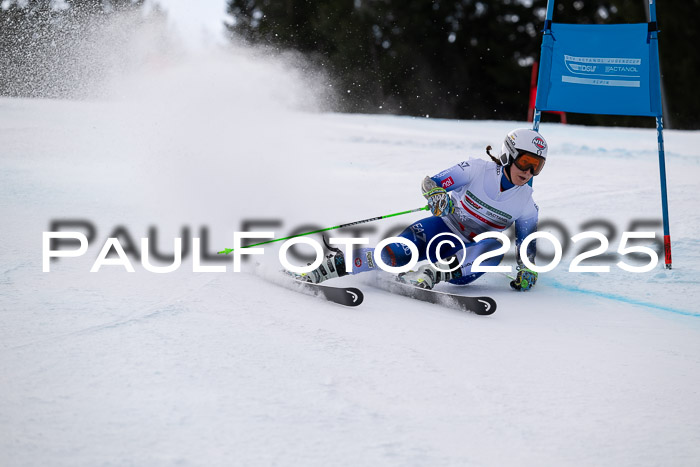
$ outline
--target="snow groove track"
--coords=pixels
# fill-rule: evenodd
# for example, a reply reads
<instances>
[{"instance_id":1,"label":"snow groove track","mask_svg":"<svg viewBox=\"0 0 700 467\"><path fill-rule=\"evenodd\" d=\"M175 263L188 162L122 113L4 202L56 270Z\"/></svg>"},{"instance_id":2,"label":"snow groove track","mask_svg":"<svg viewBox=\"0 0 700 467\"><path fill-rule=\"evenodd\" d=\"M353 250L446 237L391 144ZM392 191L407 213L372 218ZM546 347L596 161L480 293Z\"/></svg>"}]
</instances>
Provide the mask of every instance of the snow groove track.
<instances>
[{"instance_id":1,"label":"snow groove track","mask_svg":"<svg viewBox=\"0 0 700 467\"><path fill-rule=\"evenodd\" d=\"M208 278L196 287L185 291L171 298L168 298L135 311L127 316L101 324L91 326L81 329L10 347L0 350L0 352L10 350L22 349L28 347L48 343L52 343L58 340L88 334L131 324L135 324L141 321L167 314L171 315L187 311L187 298L191 296L205 287L215 282L217 278Z\"/></svg>"},{"instance_id":2,"label":"snow groove track","mask_svg":"<svg viewBox=\"0 0 700 467\"><path fill-rule=\"evenodd\" d=\"M696 317L700 317L700 311L695 311L679 309L655 303L648 302L621 295L599 291L583 289L575 286L570 286L559 282L555 280L550 280L547 285L569 292L594 296L652 309L664 311L681 315ZM700 288L700 283L696 282L689 282L692 284L699 288Z\"/></svg>"}]
</instances>

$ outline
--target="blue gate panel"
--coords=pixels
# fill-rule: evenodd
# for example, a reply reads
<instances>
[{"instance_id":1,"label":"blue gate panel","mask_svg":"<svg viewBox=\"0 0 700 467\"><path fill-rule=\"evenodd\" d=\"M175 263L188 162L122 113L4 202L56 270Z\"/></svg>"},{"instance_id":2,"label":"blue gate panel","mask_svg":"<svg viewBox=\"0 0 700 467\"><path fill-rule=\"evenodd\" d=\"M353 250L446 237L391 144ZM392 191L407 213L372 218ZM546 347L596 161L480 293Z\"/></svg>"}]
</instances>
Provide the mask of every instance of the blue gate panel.
<instances>
[{"instance_id":1,"label":"blue gate panel","mask_svg":"<svg viewBox=\"0 0 700 467\"><path fill-rule=\"evenodd\" d=\"M658 63L651 54L658 52L648 44L648 24L582 25L552 23L551 34L545 34L543 41L536 107L542 111L551 110L581 113L650 116L660 115L660 106L652 102L652 89L660 87Z\"/></svg>"}]
</instances>

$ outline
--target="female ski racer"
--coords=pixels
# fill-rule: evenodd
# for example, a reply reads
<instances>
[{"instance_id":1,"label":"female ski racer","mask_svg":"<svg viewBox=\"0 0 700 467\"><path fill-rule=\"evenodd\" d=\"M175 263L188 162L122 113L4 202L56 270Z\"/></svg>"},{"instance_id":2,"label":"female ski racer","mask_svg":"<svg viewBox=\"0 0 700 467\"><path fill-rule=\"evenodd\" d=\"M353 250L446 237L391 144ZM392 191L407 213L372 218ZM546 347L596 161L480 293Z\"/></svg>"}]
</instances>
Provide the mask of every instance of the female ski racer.
<instances>
[{"instance_id":1,"label":"female ski racer","mask_svg":"<svg viewBox=\"0 0 700 467\"><path fill-rule=\"evenodd\" d=\"M481 255L501 247L499 240L490 238L475 242L473 238L484 232L494 231L502 232L515 222L517 275L510 284L514 289L524 291L534 287L538 274L525 267L520 256L520 245L526 237L537 230L538 208L532 197L533 188L526 183L541 172L547 157L547 143L538 132L528 129L517 129L509 132L502 145L500 156L494 157L487 151L492 160L472 159L462 162L434 176L425 178L422 183L422 191L427 200L433 216L417 221L399 235L415 243L419 253L419 261L437 261L436 246L441 243L440 257L456 267L457 255L463 246L453 240L454 247L436 240L427 248L432 239L445 234L455 234L465 242L463 266L447 273L448 266L437 264L427 264L397 277L399 281L430 290L441 281L462 285L471 283L485 273L471 271L472 262ZM340 249L332 249L333 253L316 269L306 274L291 274L298 279L315 283L346 275L345 258ZM412 254L407 246L399 242L389 244L381 253L384 263L391 266L402 266L408 264ZM353 251L352 274L378 269L372 248L357 248ZM528 260L534 264L536 250L535 241L531 241L527 249ZM504 255L500 255L485 260L481 265L492 266L499 264Z\"/></svg>"}]
</instances>

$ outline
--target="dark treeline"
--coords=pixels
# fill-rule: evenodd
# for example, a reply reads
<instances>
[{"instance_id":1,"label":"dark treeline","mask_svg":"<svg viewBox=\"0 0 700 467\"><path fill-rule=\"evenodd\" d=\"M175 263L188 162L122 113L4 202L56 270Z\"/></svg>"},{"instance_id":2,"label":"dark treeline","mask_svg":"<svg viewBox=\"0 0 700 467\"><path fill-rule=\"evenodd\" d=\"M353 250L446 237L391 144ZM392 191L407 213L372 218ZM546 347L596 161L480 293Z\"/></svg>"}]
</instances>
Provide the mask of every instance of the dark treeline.
<instances>
[{"instance_id":1,"label":"dark treeline","mask_svg":"<svg viewBox=\"0 0 700 467\"><path fill-rule=\"evenodd\" d=\"M333 80L342 110L353 112L406 114L448 118L524 120L527 114L531 68L539 55L546 0L228 0L228 11L234 21L227 26L234 37L282 51L289 50L301 51L312 65L327 72ZM120 49L119 36L114 40L94 41L115 14L128 14L141 8L145 0L6 0L0 3L0 95L27 97L73 97L85 93L75 84L98 80ZM667 127L700 129L700 93L692 92L691 87L700 73L700 62L695 48L700 39L695 23L700 15L700 0L658 0L661 63ZM555 22L578 23L646 22L647 0L559 0L554 17ZM653 126L653 119L636 117L568 115L570 123ZM558 118L544 114L544 121Z\"/></svg>"},{"instance_id":2,"label":"dark treeline","mask_svg":"<svg viewBox=\"0 0 700 467\"><path fill-rule=\"evenodd\" d=\"M546 0L259 0L229 0L228 11L234 22L228 26L233 37L280 50L295 50L304 54L315 66L325 70L333 79L344 111L374 113L382 112L452 118L525 120L527 113L532 64L538 60L546 5ZM695 47L700 38L695 24L700 15L700 0L659 0L657 10L660 29L660 49L666 120L676 128L700 129L700 94L687 91L700 72L700 65ZM647 0L561 0L556 3L554 22L595 24L647 22ZM586 124L654 126L653 118L577 115L568 114L569 122ZM545 115L542 120L557 118Z\"/></svg>"}]
</instances>

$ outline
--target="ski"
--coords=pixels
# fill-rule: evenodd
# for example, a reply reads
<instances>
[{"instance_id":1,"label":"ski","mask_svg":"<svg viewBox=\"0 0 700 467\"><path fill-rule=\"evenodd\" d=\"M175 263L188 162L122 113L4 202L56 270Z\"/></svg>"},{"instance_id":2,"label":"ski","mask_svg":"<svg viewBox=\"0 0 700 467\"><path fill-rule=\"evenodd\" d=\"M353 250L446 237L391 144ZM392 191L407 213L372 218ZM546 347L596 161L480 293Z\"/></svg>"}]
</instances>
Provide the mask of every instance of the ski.
<instances>
[{"instance_id":1,"label":"ski","mask_svg":"<svg viewBox=\"0 0 700 467\"><path fill-rule=\"evenodd\" d=\"M364 296L359 288L322 285L298 280L285 271L272 271L263 267L260 263L257 263L252 273L271 283L289 290L324 299L334 303L350 307L356 307L363 303Z\"/></svg>"},{"instance_id":2,"label":"ski","mask_svg":"<svg viewBox=\"0 0 700 467\"><path fill-rule=\"evenodd\" d=\"M282 272L281 276L273 280L273 282L289 290L295 291L309 295L326 299L331 302L350 307L354 307L358 306L363 302L364 296L360 289L352 287L342 287L317 284L298 280L291 277L286 272Z\"/></svg>"},{"instance_id":3,"label":"ski","mask_svg":"<svg viewBox=\"0 0 700 467\"><path fill-rule=\"evenodd\" d=\"M426 302L441 305L450 308L472 312L478 315L488 315L492 314L496 311L497 305L493 298L485 296L475 297L467 296L432 290L424 289L395 281L382 280L378 280L367 284L375 287L396 294Z\"/></svg>"},{"instance_id":4,"label":"ski","mask_svg":"<svg viewBox=\"0 0 700 467\"><path fill-rule=\"evenodd\" d=\"M324 298L329 301L342 305L350 307L354 307L358 306L363 302L364 296L360 289L352 287L343 287L329 286L299 281L295 280L293 286L302 291L310 292L311 295Z\"/></svg>"}]
</instances>

